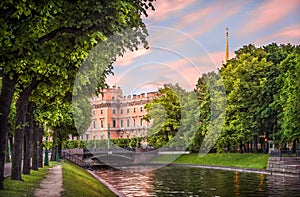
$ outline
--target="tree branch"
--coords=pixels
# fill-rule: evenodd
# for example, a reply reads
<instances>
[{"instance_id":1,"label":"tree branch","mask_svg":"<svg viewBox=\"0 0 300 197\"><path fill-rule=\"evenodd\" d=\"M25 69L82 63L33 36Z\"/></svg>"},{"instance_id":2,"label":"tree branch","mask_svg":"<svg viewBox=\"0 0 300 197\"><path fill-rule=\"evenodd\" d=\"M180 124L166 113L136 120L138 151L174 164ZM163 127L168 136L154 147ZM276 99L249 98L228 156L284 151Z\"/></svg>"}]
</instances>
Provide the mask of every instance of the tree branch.
<instances>
[{"instance_id":1,"label":"tree branch","mask_svg":"<svg viewBox=\"0 0 300 197\"><path fill-rule=\"evenodd\" d=\"M79 28L67 27L63 27L58 29L57 29L45 35L38 39L38 43L41 44L42 44L50 40L55 37L55 36L60 35L64 33L76 33L81 31L81 29Z\"/></svg>"}]
</instances>

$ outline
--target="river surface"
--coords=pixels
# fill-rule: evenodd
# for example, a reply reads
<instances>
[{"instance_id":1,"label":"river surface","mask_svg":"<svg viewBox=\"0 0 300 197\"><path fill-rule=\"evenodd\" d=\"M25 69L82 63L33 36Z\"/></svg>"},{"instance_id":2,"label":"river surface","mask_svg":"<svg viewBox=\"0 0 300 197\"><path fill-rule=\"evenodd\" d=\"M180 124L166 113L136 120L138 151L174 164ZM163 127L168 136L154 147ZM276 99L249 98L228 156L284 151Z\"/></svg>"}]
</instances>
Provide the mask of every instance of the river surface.
<instances>
[{"instance_id":1,"label":"river surface","mask_svg":"<svg viewBox=\"0 0 300 197\"><path fill-rule=\"evenodd\" d=\"M300 182L299 178L266 175L234 172L230 171L207 169L183 167L173 167L167 166L155 170L151 170L141 168L139 172L135 171L115 169L106 167L106 168L97 169L96 174L105 180L127 196L132 197L145 197L149 196L170 197L178 197L187 196L191 197L202 196L218 196L222 197L241 196L291 196L300 196Z\"/></svg>"}]
</instances>

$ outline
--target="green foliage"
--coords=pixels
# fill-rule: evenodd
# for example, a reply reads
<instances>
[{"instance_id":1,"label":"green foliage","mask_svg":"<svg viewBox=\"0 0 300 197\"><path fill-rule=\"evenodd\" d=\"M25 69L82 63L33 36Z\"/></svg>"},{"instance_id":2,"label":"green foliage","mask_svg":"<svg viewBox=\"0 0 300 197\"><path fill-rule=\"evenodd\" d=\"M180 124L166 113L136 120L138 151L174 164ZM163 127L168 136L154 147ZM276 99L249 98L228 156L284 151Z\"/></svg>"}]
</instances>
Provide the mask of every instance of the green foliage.
<instances>
[{"instance_id":1,"label":"green foliage","mask_svg":"<svg viewBox=\"0 0 300 197\"><path fill-rule=\"evenodd\" d=\"M227 115L228 113L226 124L224 128L224 132L223 137L228 138L222 141L230 141L231 144L237 144L243 141L249 141L253 135L261 134L259 122L257 120L261 119L260 114L256 112L262 107L263 102L259 98L264 86L266 82L266 74L272 63L267 62L265 57L266 53L260 49L254 49L252 44L239 50L237 57L229 61L225 68L222 69L225 87L227 92ZM251 53L248 52L240 53L240 51L250 51Z\"/></svg>"},{"instance_id":2,"label":"green foliage","mask_svg":"<svg viewBox=\"0 0 300 197\"><path fill-rule=\"evenodd\" d=\"M199 114L197 127L197 131L189 147L189 151L196 152L203 151L208 148L210 150L215 143L220 134L218 127L223 125L223 123L218 121L223 120L226 103L225 99L225 92L223 86L222 78L220 78L220 75L214 72L210 72L203 75L199 78L195 88L195 92L199 101L198 107L189 110L194 116Z\"/></svg>"},{"instance_id":3,"label":"green foliage","mask_svg":"<svg viewBox=\"0 0 300 197\"><path fill-rule=\"evenodd\" d=\"M37 3L33 1L19 1L15 2L8 0L0 2L0 20L1 24L0 31L0 61L1 77L5 75L19 79L15 92L20 93L30 85L34 86L30 100L36 104L35 111L35 119L41 125L46 125L52 129L59 129L62 133L59 137L64 138L70 133L74 134L75 126L73 119L73 114L85 118L76 120L78 132L86 131L90 121L90 106L87 98L82 98L81 106L71 105L72 95L77 93L72 88L76 76L83 61L97 44L100 44L103 48L101 57L96 57L97 61L88 62L100 66L101 70L96 76L94 69L88 77L80 80L82 87L87 83L93 83L92 79L98 81L92 92L104 88L107 75L112 74L112 64L118 56L122 56L127 50L137 50L139 45L147 48L147 31L141 15L147 15L148 8L154 10L153 0L141 1L130 0L122 1L115 0L109 1L55 1L51 0ZM106 42L111 36L117 42Z\"/></svg>"},{"instance_id":4,"label":"green foliage","mask_svg":"<svg viewBox=\"0 0 300 197\"><path fill-rule=\"evenodd\" d=\"M298 78L299 52L299 46L285 45L278 45L274 43L257 49L254 45L245 46L236 51L236 56L227 63L221 70L227 94L227 100L226 123L222 132L222 135L217 145L219 151L223 151L223 149L227 144L231 145L230 150L235 150L237 146L254 141L260 142L258 136L264 135L271 139L283 141L291 141L300 137L298 125L297 121L299 118L296 111L298 111L297 104L299 100L298 96L299 88Z\"/></svg>"},{"instance_id":5,"label":"green foliage","mask_svg":"<svg viewBox=\"0 0 300 197\"><path fill-rule=\"evenodd\" d=\"M300 54L295 52L289 55L285 60L280 63L279 67L282 72L279 76L278 82L282 82L282 88L280 89L279 102L282 107L282 110L280 114L281 120L281 128L282 134L284 139L291 140L295 139L300 138L300 116L299 112L300 108L300 80L299 82L300 76Z\"/></svg>"},{"instance_id":6,"label":"green foliage","mask_svg":"<svg viewBox=\"0 0 300 197\"><path fill-rule=\"evenodd\" d=\"M148 131L148 141L150 146L154 146L156 148L166 145L175 136L178 131L180 127L181 111L181 107L183 103L182 100L183 96L186 92L180 87L177 85L167 84L163 88L158 89L158 96L145 106L145 108L149 113L143 118L148 121L153 120L153 125Z\"/></svg>"},{"instance_id":7,"label":"green foliage","mask_svg":"<svg viewBox=\"0 0 300 197\"><path fill-rule=\"evenodd\" d=\"M62 148L65 149L85 148L107 148L108 144L108 143L107 139L103 140L67 140L62 143ZM144 138L140 137L138 138L133 138L127 139L123 138L117 139L111 139L111 147L119 147L123 148L134 147L140 147L143 139Z\"/></svg>"}]
</instances>

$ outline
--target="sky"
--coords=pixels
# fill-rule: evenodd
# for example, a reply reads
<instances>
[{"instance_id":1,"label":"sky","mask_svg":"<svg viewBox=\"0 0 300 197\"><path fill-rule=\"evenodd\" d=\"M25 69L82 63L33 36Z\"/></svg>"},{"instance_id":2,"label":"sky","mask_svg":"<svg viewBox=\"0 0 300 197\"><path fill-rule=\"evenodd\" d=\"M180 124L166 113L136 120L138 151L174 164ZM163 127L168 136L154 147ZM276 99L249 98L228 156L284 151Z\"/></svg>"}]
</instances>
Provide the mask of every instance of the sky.
<instances>
[{"instance_id":1,"label":"sky","mask_svg":"<svg viewBox=\"0 0 300 197\"><path fill-rule=\"evenodd\" d=\"M155 91L163 85L170 83L174 84L178 83L182 87L188 90L194 89L198 79L203 73L213 71L217 72L225 58L225 29L229 27L229 54L230 58L234 57L234 52L245 45L254 44L258 47L275 42L279 44L287 44L300 45L300 0L290 0L286 1L278 0L248 0L240 1L236 0L216 1L194 0L158 0L154 3L155 11L149 11L149 16L142 18L147 27L149 34L148 40L149 44L149 49L147 50L140 46L138 51L125 53L123 57L119 57L114 64L114 76L107 77L107 82L110 86L114 85L122 87L124 95L139 94L144 92Z\"/></svg>"}]
</instances>

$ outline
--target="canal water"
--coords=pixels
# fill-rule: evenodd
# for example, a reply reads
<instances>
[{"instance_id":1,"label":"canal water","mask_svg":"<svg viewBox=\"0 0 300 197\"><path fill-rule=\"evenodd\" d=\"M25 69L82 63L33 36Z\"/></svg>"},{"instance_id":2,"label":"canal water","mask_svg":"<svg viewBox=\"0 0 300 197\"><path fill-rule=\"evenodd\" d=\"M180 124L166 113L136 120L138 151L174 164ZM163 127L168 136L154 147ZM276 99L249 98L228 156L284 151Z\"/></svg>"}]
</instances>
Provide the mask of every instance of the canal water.
<instances>
[{"instance_id":1,"label":"canal water","mask_svg":"<svg viewBox=\"0 0 300 197\"><path fill-rule=\"evenodd\" d=\"M96 174L105 180L127 196L132 197L145 197L149 196L170 197L181 197L186 196L191 197L202 196L219 197L246 196L300 196L300 182L299 178L266 175L260 174L243 173L228 171L197 168L181 167L173 167L167 166L165 167L150 171L145 166L145 170L141 167L139 171L124 170L109 168L102 168L95 171Z\"/></svg>"}]
</instances>

